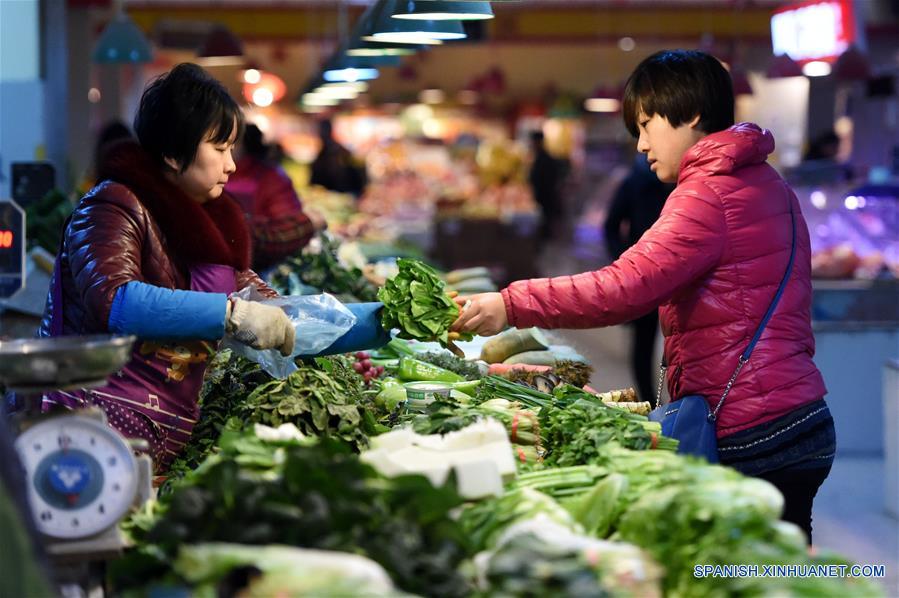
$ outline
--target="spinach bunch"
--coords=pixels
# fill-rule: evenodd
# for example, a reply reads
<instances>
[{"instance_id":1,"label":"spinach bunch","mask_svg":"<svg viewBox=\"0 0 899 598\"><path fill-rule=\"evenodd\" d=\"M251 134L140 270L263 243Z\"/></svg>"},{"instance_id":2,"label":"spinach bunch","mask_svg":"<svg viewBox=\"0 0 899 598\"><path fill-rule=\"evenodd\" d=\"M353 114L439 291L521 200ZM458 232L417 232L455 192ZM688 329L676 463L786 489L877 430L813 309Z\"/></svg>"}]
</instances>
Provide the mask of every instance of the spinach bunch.
<instances>
[{"instance_id":1,"label":"spinach bunch","mask_svg":"<svg viewBox=\"0 0 899 598\"><path fill-rule=\"evenodd\" d=\"M464 596L471 588L457 569L468 552L467 541L448 514L463 502L450 486L435 488L422 475L384 479L342 444L324 438L310 446L292 442L264 442L250 434L227 433L222 442L222 451L208 460L170 494L161 498L154 523L132 532L141 549L116 564L112 573L118 592L130 585L145 585L148 578L172 578L170 564L181 545L208 542L229 542L253 545L276 544L360 553L380 563L401 589L423 595Z\"/></svg>"},{"instance_id":2,"label":"spinach bunch","mask_svg":"<svg viewBox=\"0 0 899 598\"><path fill-rule=\"evenodd\" d=\"M234 419L241 411L244 403L254 389L272 379L258 364L239 356L232 355L231 350L225 350L216 354L207 369L199 397L200 415L199 420L192 432L190 440L169 468L166 481L160 488L160 495L171 491L172 485L198 466L214 449L222 432L227 427L238 428L242 425L239 420Z\"/></svg>"},{"instance_id":3,"label":"spinach bunch","mask_svg":"<svg viewBox=\"0 0 899 598\"><path fill-rule=\"evenodd\" d=\"M388 280L378 292L378 298L385 306L382 316L382 325L386 330L399 329L401 338L412 339L428 342L440 341L445 347L449 341L449 328L459 315L459 306L445 293L445 284L433 268L419 261L401 258L397 261L399 272L393 279ZM468 341L472 335L464 335Z\"/></svg>"}]
</instances>

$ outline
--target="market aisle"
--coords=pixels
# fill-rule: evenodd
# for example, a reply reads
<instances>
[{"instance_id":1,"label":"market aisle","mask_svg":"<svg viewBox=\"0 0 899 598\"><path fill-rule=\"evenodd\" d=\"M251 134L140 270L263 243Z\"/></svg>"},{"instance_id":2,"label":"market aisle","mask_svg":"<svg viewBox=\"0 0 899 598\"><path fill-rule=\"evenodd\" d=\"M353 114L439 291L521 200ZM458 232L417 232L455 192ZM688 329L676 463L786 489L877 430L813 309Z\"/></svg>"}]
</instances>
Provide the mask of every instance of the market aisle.
<instances>
[{"instance_id":1,"label":"market aisle","mask_svg":"<svg viewBox=\"0 0 899 598\"><path fill-rule=\"evenodd\" d=\"M816 497L813 518L813 533L816 545L821 548L837 551L863 564L885 564L887 577L884 581L888 596L899 597L899 520L891 517L884 512L884 460L880 458L839 457L839 450L832 471Z\"/></svg>"}]
</instances>

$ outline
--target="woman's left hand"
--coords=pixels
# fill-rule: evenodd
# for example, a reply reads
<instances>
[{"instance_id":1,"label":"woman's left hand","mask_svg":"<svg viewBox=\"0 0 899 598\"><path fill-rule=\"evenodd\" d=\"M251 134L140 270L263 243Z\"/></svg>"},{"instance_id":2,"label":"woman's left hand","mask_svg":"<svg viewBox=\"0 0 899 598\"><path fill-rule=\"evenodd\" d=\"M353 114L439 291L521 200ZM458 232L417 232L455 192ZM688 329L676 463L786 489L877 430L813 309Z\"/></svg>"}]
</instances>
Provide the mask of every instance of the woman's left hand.
<instances>
[{"instance_id":1,"label":"woman's left hand","mask_svg":"<svg viewBox=\"0 0 899 598\"><path fill-rule=\"evenodd\" d=\"M500 292L492 292L458 297L454 299L460 307L460 315L451 327L451 331L462 332L470 332L483 336L492 336L504 330L508 325L508 321L504 301Z\"/></svg>"}]
</instances>

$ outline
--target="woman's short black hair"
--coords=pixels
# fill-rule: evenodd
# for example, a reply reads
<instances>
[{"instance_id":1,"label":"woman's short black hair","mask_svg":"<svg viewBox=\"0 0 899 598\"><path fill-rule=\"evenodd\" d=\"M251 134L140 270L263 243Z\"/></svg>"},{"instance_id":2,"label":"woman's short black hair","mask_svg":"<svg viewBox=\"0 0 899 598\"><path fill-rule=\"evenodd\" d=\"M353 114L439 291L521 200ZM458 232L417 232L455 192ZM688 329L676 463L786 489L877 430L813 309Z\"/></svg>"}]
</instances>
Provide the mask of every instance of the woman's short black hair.
<instances>
[{"instance_id":1,"label":"woman's short black hair","mask_svg":"<svg viewBox=\"0 0 899 598\"><path fill-rule=\"evenodd\" d=\"M142 147L164 167L164 158L172 158L180 167L180 171L184 172L194 160L200 144L207 139L215 143L223 143L230 139L236 128L238 138L242 132L244 119L241 109L223 85L196 64L182 63L154 80L144 91L134 123L134 130Z\"/></svg>"},{"instance_id":2,"label":"woman's short black hair","mask_svg":"<svg viewBox=\"0 0 899 598\"><path fill-rule=\"evenodd\" d=\"M734 98L732 81L728 72L716 58L704 52L687 50L659 51L642 61L631 75L626 84L623 101L623 117L629 132L635 137L639 136L638 118L641 108L645 115L650 116L657 114L667 119L673 127L677 127L699 116L698 128L709 134L726 129L734 124Z\"/></svg>"}]
</instances>

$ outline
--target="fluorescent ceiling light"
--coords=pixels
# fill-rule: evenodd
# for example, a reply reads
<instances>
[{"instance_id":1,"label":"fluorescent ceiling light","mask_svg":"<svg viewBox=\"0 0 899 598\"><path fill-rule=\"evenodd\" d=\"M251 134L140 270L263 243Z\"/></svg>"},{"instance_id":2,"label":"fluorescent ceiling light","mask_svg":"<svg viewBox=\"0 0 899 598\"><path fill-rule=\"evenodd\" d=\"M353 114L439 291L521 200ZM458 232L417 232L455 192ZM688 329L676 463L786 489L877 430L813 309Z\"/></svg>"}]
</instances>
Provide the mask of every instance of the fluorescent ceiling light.
<instances>
[{"instance_id":1,"label":"fluorescent ceiling light","mask_svg":"<svg viewBox=\"0 0 899 598\"><path fill-rule=\"evenodd\" d=\"M584 106L587 111L594 112L600 112L605 113L618 111L620 107L620 101L612 98L589 98L584 102Z\"/></svg>"},{"instance_id":2,"label":"fluorescent ceiling light","mask_svg":"<svg viewBox=\"0 0 899 598\"><path fill-rule=\"evenodd\" d=\"M803 74L809 77L821 77L830 75L832 69L829 63L822 61L813 61L805 64L802 68Z\"/></svg>"}]
</instances>

